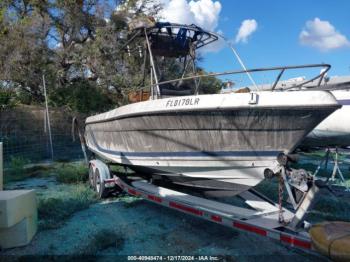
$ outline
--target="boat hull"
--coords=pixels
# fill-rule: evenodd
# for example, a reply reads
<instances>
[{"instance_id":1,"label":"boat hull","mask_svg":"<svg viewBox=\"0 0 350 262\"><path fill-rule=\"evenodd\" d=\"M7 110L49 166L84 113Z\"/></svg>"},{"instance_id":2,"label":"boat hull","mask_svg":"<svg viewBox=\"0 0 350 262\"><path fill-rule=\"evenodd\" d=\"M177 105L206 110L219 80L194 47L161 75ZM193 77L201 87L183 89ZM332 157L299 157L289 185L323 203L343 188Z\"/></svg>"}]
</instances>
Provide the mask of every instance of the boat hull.
<instances>
[{"instance_id":1,"label":"boat hull","mask_svg":"<svg viewBox=\"0 0 350 262\"><path fill-rule=\"evenodd\" d=\"M333 97L328 94L324 97L326 106L320 102L316 105L291 103L282 106L262 101L260 105L243 105L241 100L233 101L238 98L249 100L250 94L229 95L214 95L211 102L209 96L196 96L185 98L195 102L197 98L206 99L208 104L201 107L199 103L190 105L186 108L165 106L178 100L162 99L165 107L158 106L161 101L150 101L128 106L131 111L114 112L87 120L85 136L89 149L106 159L113 162L128 166L135 170L151 175L163 175L176 182L195 186L213 188L222 187L238 193L244 191L264 180L263 171L276 165L276 156L281 152L288 153L292 151L305 136L311 130L338 107ZM225 100L232 97L236 99L226 105ZM153 104L156 110L147 110ZM135 109L136 113L130 114Z\"/></svg>"}]
</instances>

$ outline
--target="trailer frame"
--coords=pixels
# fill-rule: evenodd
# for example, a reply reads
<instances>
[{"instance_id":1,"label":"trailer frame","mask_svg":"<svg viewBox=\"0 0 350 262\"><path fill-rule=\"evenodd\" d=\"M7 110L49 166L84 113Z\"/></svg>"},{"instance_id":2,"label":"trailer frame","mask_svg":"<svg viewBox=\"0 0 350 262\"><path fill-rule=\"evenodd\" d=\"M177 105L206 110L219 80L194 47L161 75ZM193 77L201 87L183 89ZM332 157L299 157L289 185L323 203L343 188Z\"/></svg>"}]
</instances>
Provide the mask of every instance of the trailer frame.
<instances>
[{"instance_id":1,"label":"trailer frame","mask_svg":"<svg viewBox=\"0 0 350 262\"><path fill-rule=\"evenodd\" d=\"M305 222L304 227L296 227L291 225L296 217L300 216L300 212L305 212L305 203L299 205L300 210L293 212L283 207L283 211L284 217L291 223L287 224L279 223L279 209L278 204L269 199L264 195L254 190L249 190L244 192L239 195L251 208L246 208L219 202L202 198L167 188L155 186L143 179L132 181L128 181L110 172L109 167L103 162L99 160L90 160L89 165L91 171L98 174L105 190L114 190L116 188L130 195L142 198L150 202L163 206L212 222L238 230L251 233L278 241L283 244L319 255L313 248L310 237L307 231L309 224ZM318 190L315 184L312 189L306 194L303 201L308 203L313 200ZM97 192L101 197L105 192ZM306 209L311 205L306 204Z\"/></svg>"}]
</instances>

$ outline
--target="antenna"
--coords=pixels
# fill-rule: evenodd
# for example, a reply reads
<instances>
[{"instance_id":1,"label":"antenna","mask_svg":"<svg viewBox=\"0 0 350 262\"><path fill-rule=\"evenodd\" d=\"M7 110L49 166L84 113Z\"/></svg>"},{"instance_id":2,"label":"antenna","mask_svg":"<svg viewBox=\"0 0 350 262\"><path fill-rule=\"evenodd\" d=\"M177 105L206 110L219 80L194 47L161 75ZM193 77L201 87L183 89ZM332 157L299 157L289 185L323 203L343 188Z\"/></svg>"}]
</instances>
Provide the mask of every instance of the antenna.
<instances>
[{"instance_id":1,"label":"antenna","mask_svg":"<svg viewBox=\"0 0 350 262\"><path fill-rule=\"evenodd\" d=\"M261 90L259 89L251 75L248 71L245 65L240 57L238 53L233 46L233 44L221 34L216 34L219 36L226 42L229 47L236 57L239 63L243 69L246 73L248 77L254 86L256 90L257 91Z\"/></svg>"},{"instance_id":2,"label":"antenna","mask_svg":"<svg viewBox=\"0 0 350 262\"><path fill-rule=\"evenodd\" d=\"M235 49L232 44L227 41L226 41L228 44L230 48L236 57L238 61L242 67L245 72L246 70L246 73L248 77L254 86L257 92L258 90L259 92L259 89L252 77L250 73L247 70L247 69L244 64L239 55ZM224 39L226 40L225 37Z\"/></svg>"}]
</instances>

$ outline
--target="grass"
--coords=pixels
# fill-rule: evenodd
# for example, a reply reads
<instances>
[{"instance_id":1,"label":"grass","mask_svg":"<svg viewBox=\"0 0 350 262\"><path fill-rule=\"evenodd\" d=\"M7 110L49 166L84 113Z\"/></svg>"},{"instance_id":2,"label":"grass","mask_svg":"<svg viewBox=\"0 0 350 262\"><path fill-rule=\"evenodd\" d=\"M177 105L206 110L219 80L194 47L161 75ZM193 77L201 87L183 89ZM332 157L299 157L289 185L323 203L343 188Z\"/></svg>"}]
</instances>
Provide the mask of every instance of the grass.
<instances>
[{"instance_id":1,"label":"grass","mask_svg":"<svg viewBox=\"0 0 350 262\"><path fill-rule=\"evenodd\" d=\"M5 171L4 174L4 182L5 184L12 181L17 181L22 180L28 177L28 175L25 171L25 166L29 164L31 162L30 161L22 157L11 157L8 167Z\"/></svg>"},{"instance_id":2,"label":"grass","mask_svg":"<svg viewBox=\"0 0 350 262\"><path fill-rule=\"evenodd\" d=\"M52 170L53 172L54 168L52 165L34 165L36 166L26 167L25 172L29 177L41 177L48 176L52 175Z\"/></svg>"},{"instance_id":3,"label":"grass","mask_svg":"<svg viewBox=\"0 0 350 262\"><path fill-rule=\"evenodd\" d=\"M302 168L311 172L314 173L318 165L325 155L325 151L313 151L315 152L303 153L300 159L299 163L292 165L293 168ZM350 168L349 161L345 161L348 159L349 155L344 153L339 153L338 156L339 165L342 172L346 179L350 179ZM322 177L328 177L331 175L334 165L332 157L334 158L335 157L334 153L331 153L330 156L327 167L326 169L324 163L322 165L317 175L317 176Z\"/></svg>"},{"instance_id":4,"label":"grass","mask_svg":"<svg viewBox=\"0 0 350 262\"><path fill-rule=\"evenodd\" d=\"M95 254L99 251L102 251L109 248L114 248L121 249L124 245L125 239L123 235L119 233L113 232L109 231L111 230L104 229L96 233L91 239L85 248L84 247L83 253L88 254Z\"/></svg>"},{"instance_id":5,"label":"grass","mask_svg":"<svg viewBox=\"0 0 350 262\"><path fill-rule=\"evenodd\" d=\"M308 212L308 218L316 222L320 222L325 220L330 221L345 221L350 222L350 204L349 199L343 198L338 198L331 196L321 195L315 204L314 208Z\"/></svg>"},{"instance_id":6,"label":"grass","mask_svg":"<svg viewBox=\"0 0 350 262\"><path fill-rule=\"evenodd\" d=\"M44 229L51 229L60 227L64 222L67 219L76 212L83 210L89 207L89 206L97 201L97 199L94 191L93 191L85 184L75 184L73 185L60 185L57 187L57 191L52 192L48 192L42 195L39 195L38 200L39 228L43 230Z\"/></svg>"},{"instance_id":7,"label":"grass","mask_svg":"<svg viewBox=\"0 0 350 262\"><path fill-rule=\"evenodd\" d=\"M77 212L87 208L97 201L96 195L88 186L86 182L88 179L88 171L87 167L80 163L56 163L49 166L45 165L28 167L28 160L21 158L12 158L10 164L10 169L6 172L5 179L6 183L33 177L37 177L54 176L59 184L53 188L37 191L39 219L39 228L42 230L56 228L60 227L67 219ZM313 209L307 214L311 221L330 220L332 221L337 220L350 221L350 205L349 201L329 196L321 196ZM278 179L266 180L256 186L256 189L264 194L273 200L277 201L278 197ZM116 239L116 243L119 243L117 235L107 235L115 233L102 232L101 234L94 237L95 244L99 250L113 245L107 241L99 241L106 235L108 239ZM122 202L125 208L131 208L137 206L142 202L139 198L131 196L118 196L118 200ZM312 171L316 169L316 164L305 162L294 168L302 168ZM112 166L113 172L124 172L124 168L117 166ZM347 179L347 183L350 183L349 172L343 172ZM322 173L319 175L329 175L329 170L325 171L319 170L326 173ZM105 246L98 246L97 242L105 242Z\"/></svg>"},{"instance_id":8,"label":"grass","mask_svg":"<svg viewBox=\"0 0 350 262\"><path fill-rule=\"evenodd\" d=\"M348 180L345 180L345 182L340 182L340 185L343 186L344 186L350 189L350 179L346 179Z\"/></svg>"},{"instance_id":9,"label":"grass","mask_svg":"<svg viewBox=\"0 0 350 262\"><path fill-rule=\"evenodd\" d=\"M4 170L4 184L24 180L29 178L38 177L52 176L56 176L58 182L63 183L69 183L67 184L86 182L88 179L88 167L81 163L66 163L58 162L48 165L30 165L30 161L22 157L11 157L8 167Z\"/></svg>"},{"instance_id":10,"label":"grass","mask_svg":"<svg viewBox=\"0 0 350 262\"><path fill-rule=\"evenodd\" d=\"M9 167L6 171L4 179L5 179L5 183L13 182L35 177L41 177L54 176L60 184L49 190L37 190L39 222L39 228L42 230L47 229L58 228L72 215L76 212L88 208L93 202L94 204L97 200L95 192L90 189L86 182L88 179L88 168L84 165L80 163L55 163L51 165L43 165L29 166L28 168L29 161L23 158L12 158L10 162Z\"/></svg>"},{"instance_id":11,"label":"grass","mask_svg":"<svg viewBox=\"0 0 350 262\"><path fill-rule=\"evenodd\" d=\"M124 167L117 165L110 165L109 168L110 166L110 171L118 173L125 173L125 171Z\"/></svg>"},{"instance_id":12,"label":"grass","mask_svg":"<svg viewBox=\"0 0 350 262\"><path fill-rule=\"evenodd\" d=\"M142 198L128 195L124 195L122 196L118 196L118 200L124 204L122 205L126 208L132 208L137 206L142 203Z\"/></svg>"},{"instance_id":13,"label":"grass","mask_svg":"<svg viewBox=\"0 0 350 262\"><path fill-rule=\"evenodd\" d=\"M51 169L48 169L44 168L39 170L39 168L37 168L36 171L32 172L25 169L21 172L16 174L13 174L11 171L7 170L4 171L4 183L5 185L9 183L18 181L22 181L29 178L39 177L43 177L44 176L49 175L49 171L51 171Z\"/></svg>"},{"instance_id":14,"label":"grass","mask_svg":"<svg viewBox=\"0 0 350 262\"><path fill-rule=\"evenodd\" d=\"M86 182L88 179L88 170L87 166L80 163L78 164L61 164L56 168L57 176L57 181L61 183L66 183L68 184Z\"/></svg>"}]
</instances>

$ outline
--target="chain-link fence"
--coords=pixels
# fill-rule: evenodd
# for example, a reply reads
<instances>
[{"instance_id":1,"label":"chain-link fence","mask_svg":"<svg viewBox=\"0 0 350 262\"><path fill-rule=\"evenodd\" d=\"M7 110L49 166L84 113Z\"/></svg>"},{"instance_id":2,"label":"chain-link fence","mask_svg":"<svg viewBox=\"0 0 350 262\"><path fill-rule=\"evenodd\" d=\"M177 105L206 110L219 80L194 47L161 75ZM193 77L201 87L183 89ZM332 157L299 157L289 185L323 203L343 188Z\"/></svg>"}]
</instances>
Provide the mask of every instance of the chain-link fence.
<instances>
[{"instance_id":1,"label":"chain-link fence","mask_svg":"<svg viewBox=\"0 0 350 262\"><path fill-rule=\"evenodd\" d=\"M80 145L79 139L73 142L71 131L72 127L72 120L75 115L82 122L86 116L79 114L75 114L64 108L55 108L49 110L51 132L52 136L52 143L53 159L51 152L51 146L46 112L44 107L34 106L23 106L21 105L14 108L0 111L0 142L3 142L4 152L4 163L6 167L13 158L21 158L29 162L34 163L53 160L57 161L62 160L74 160L83 158L83 154Z\"/></svg>"}]
</instances>

